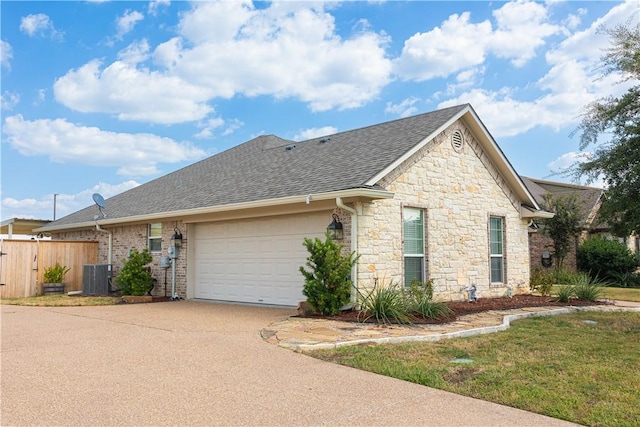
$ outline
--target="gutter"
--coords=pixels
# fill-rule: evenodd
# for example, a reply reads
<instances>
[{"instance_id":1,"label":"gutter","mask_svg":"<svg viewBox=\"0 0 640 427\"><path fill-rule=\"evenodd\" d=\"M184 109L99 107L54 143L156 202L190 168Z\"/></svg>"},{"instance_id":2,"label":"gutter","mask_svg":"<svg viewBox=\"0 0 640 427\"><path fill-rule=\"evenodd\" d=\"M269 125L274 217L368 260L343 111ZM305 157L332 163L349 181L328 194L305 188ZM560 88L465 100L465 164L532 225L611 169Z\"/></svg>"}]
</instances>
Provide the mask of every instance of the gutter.
<instances>
[{"instance_id":1,"label":"gutter","mask_svg":"<svg viewBox=\"0 0 640 427\"><path fill-rule=\"evenodd\" d=\"M356 210L344 204L341 197L336 197L336 205L340 208L350 213L351 215L351 250L355 252L355 256L358 257L358 215ZM355 306L356 302L358 287L357 289L358 277L358 264L357 261L352 268L351 278L352 276L353 287L351 293L351 306Z\"/></svg>"},{"instance_id":2,"label":"gutter","mask_svg":"<svg viewBox=\"0 0 640 427\"><path fill-rule=\"evenodd\" d=\"M216 213L257 208L261 208L291 204L304 203L312 199L307 195L293 196L273 199L269 199L247 202L190 209L155 213L151 214L139 215L116 218L109 218L101 220L102 224L107 225L113 225L131 222L147 222L195 215ZM394 193L384 190L368 188L356 188L351 189L322 193L313 193L313 201L332 200L336 198L361 197L372 199L388 199L394 197ZM33 230L36 232L52 232L77 229L82 228L93 228L95 222L87 221L87 222L59 225L46 226Z\"/></svg>"}]
</instances>

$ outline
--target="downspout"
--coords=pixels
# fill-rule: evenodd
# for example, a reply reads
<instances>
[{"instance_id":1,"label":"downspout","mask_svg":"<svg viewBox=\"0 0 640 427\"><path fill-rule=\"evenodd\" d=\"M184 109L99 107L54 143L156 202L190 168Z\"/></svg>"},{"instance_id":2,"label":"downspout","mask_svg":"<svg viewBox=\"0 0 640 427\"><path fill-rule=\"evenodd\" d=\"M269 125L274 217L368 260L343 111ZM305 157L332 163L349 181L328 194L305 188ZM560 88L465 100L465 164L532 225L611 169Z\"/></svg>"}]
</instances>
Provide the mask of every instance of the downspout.
<instances>
[{"instance_id":1,"label":"downspout","mask_svg":"<svg viewBox=\"0 0 640 427\"><path fill-rule=\"evenodd\" d=\"M359 255L358 254L358 215L356 209L352 208L348 206L343 203L341 198L337 196L336 201L336 206L350 213L351 215L351 250L355 252L355 256ZM353 266L351 275L354 288L352 289L351 296L351 305L356 305L357 291L358 268L357 263Z\"/></svg>"},{"instance_id":2,"label":"downspout","mask_svg":"<svg viewBox=\"0 0 640 427\"><path fill-rule=\"evenodd\" d=\"M102 229L98 223L96 221L96 230L102 232L108 233L108 261L109 269L111 269L112 261L112 255L113 239L113 235L112 231Z\"/></svg>"}]
</instances>

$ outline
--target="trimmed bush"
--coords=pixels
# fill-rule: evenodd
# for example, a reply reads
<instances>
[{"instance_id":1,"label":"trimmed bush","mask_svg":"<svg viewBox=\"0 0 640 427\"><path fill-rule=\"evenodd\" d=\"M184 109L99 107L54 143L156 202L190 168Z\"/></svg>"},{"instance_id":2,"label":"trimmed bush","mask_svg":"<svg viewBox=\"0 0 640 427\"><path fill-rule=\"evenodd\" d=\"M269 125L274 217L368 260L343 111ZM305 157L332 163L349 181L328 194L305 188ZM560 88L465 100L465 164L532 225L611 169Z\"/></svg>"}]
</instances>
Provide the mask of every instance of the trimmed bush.
<instances>
[{"instance_id":1,"label":"trimmed bush","mask_svg":"<svg viewBox=\"0 0 640 427\"><path fill-rule=\"evenodd\" d=\"M303 243L310 254L305 265L310 269L308 271L303 267L298 268L305 280L303 294L307 297L307 301L322 315L335 315L339 313L342 307L350 301L352 282L350 278L351 270L357 259L354 252L345 257L342 253L342 246L334 242L327 234L324 242L317 238L313 239L305 238Z\"/></svg>"},{"instance_id":2,"label":"trimmed bush","mask_svg":"<svg viewBox=\"0 0 640 427\"><path fill-rule=\"evenodd\" d=\"M640 265L640 260L624 245L618 241L605 239L600 237L586 239L579 247L577 253L577 265L580 270L588 272L593 278L600 277L606 280L615 280L618 275L625 273L630 273L637 269Z\"/></svg>"},{"instance_id":3,"label":"trimmed bush","mask_svg":"<svg viewBox=\"0 0 640 427\"><path fill-rule=\"evenodd\" d=\"M120 288L122 295L142 296L148 293L153 287L154 278L151 274L150 267L146 266L153 261L152 256L146 248L141 252L137 250L132 250L128 259L123 259L124 265L117 277L115 279Z\"/></svg>"}]
</instances>

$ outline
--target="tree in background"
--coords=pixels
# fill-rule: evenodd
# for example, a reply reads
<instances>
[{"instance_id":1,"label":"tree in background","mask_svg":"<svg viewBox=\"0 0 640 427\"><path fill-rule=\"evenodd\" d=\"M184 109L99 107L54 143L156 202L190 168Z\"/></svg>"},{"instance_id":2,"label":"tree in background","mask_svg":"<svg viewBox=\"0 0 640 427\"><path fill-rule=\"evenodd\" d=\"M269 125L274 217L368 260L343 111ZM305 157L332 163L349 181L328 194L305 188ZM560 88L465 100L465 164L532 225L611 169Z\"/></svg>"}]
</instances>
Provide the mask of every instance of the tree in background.
<instances>
[{"instance_id":1,"label":"tree in background","mask_svg":"<svg viewBox=\"0 0 640 427\"><path fill-rule=\"evenodd\" d=\"M611 37L611 45L601 59L602 76L618 73L622 76L620 83L630 81L634 84L620 97L607 96L589 104L585 109L581 123L576 131L581 133L580 149L583 150L590 145L598 143L598 136L606 133L611 135L610 140L598 146L585 162L576 164L573 169L577 176L586 176L590 183L602 175L607 186L604 196L600 214L617 236L627 236L634 233L640 235L640 83L640 25L637 13L628 23L604 31Z\"/></svg>"},{"instance_id":2,"label":"tree in background","mask_svg":"<svg viewBox=\"0 0 640 427\"><path fill-rule=\"evenodd\" d=\"M564 260L571 248L572 243L581 231L583 222L583 218L578 200L575 195L559 195L546 194L544 197L544 205L545 209L556 214L551 218L542 220L542 226L543 233L550 237L553 241L554 254L557 271L562 269Z\"/></svg>"}]
</instances>

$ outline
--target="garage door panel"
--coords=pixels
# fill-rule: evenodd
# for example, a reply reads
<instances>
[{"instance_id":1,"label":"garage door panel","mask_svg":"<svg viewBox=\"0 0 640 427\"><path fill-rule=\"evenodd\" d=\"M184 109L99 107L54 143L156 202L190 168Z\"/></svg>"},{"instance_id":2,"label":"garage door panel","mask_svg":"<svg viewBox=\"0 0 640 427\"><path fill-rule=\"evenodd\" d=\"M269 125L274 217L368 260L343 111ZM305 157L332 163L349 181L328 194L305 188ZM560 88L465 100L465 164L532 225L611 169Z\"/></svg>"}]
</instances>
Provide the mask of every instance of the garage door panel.
<instances>
[{"instance_id":1,"label":"garage door panel","mask_svg":"<svg viewBox=\"0 0 640 427\"><path fill-rule=\"evenodd\" d=\"M317 212L315 213L203 224L197 224L195 235L195 298L284 305L295 305L305 298L302 294L303 279L298 268L305 264L308 255L302 241L306 237L323 237L327 226L331 218L331 212Z\"/></svg>"}]
</instances>

